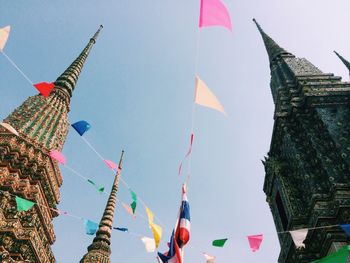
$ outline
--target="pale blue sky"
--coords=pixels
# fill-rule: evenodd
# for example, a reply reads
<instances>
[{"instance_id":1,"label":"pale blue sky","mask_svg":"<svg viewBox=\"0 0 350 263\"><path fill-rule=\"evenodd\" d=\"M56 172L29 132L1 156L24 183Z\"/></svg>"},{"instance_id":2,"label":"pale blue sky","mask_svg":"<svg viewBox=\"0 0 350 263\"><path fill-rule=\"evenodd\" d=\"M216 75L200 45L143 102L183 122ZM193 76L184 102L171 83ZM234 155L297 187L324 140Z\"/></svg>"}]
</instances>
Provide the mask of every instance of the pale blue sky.
<instances>
[{"instance_id":1,"label":"pale blue sky","mask_svg":"<svg viewBox=\"0 0 350 263\"><path fill-rule=\"evenodd\" d=\"M164 251L179 207L181 181L177 175L178 165L187 150L191 123L199 1L141 0L99 1L86 0L64 1L48 1L0 0L0 27L11 24L12 31L5 51L34 82L54 81L81 51L100 23L105 26L85 65L72 99L70 117L71 123L85 118L93 127L85 136L106 158L118 161L121 149L125 149L124 178L161 220L167 230L163 238L159 251ZM191 240L185 251L185 262L205 262L201 252L205 251L217 257L217 262L268 263L277 261L279 246L272 218L263 193L264 170L260 160L268 153L273 123L273 104L269 86L269 64L262 40L251 19L255 17L267 33L283 47L297 56L306 58L325 72L331 72L349 79L347 70L331 51L335 49L350 60L348 28L350 3L346 1L303 0L283 1L277 0L225 0L233 21L233 34L222 28L207 28L201 31L198 73L221 101L229 117L205 108L196 107L195 138L193 152L192 175L188 195L191 207L192 225ZM105 195L98 195L94 189L62 167L64 183L61 189L62 198L59 208L92 220L99 221L107 199ZM57 240L53 248L58 262L69 263L78 262L85 252L93 237L85 235L82 222L73 218L61 216L54 220ZM72 129L63 151L71 167L109 188L114 177ZM27 98L37 93L4 58L0 56L0 119L4 118ZM155 262L155 254L147 254L141 242L137 237L114 231L112 241L112 262L139 263ZM128 227L131 231L148 236L152 235L143 219L133 220L119 205L115 217L115 226ZM250 252L246 235L264 233L266 235L259 252ZM230 237L224 249L211 247L212 239ZM122 185L118 194L121 201L130 202L128 191ZM138 211L145 214L141 204Z\"/></svg>"}]
</instances>

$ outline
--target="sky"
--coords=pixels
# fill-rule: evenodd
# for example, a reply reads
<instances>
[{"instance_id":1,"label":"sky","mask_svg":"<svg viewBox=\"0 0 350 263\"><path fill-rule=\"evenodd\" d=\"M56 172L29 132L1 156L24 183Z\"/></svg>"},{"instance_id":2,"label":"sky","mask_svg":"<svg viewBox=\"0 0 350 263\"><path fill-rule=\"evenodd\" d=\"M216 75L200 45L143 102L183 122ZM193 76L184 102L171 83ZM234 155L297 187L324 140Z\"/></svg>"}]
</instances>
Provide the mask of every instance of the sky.
<instances>
[{"instance_id":1,"label":"sky","mask_svg":"<svg viewBox=\"0 0 350 263\"><path fill-rule=\"evenodd\" d=\"M185 262L205 262L202 252L215 255L218 262L263 263L277 262L280 249L272 217L263 191L264 171L261 161L269 150L273 124L274 107L269 85L270 73L267 54L261 38L251 19L255 17L265 31L281 46L298 57L305 57L324 72L333 73L348 82L348 72L332 51L336 50L346 58L350 58L348 26L350 2L346 0L285 0L223 0L232 16L233 32L217 27L198 29L199 1L140 0L102 0L48 1L0 0L0 28L11 24L12 30L5 51L30 78L33 82L54 81L80 53L101 23L104 27L86 63L73 95L69 117L71 123L83 119L91 123L92 127L85 136L88 141L107 159L118 162L121 150L126 150L122 177L159 218L156 222L165 228L159 251L164 252L180 205L181 185L186 176L177 176L179 164L188 148L191 125L195 74L199 75L220 100L229 116L199 106L195 107L194 140L188 196L191 208L191 240L185 248ZM99 222L108 197L98 194L92 187L62 166L63 180L59 209ZM72 263L81 260L93 238L85 234L82 221L66 216L60 216L54 219L56 239L53 249L57 262ZM72 128L68 135L63 151L71 167L110 190L114 176L88 147ZM4 57L0 55L0 119L4 119L27 98L37 93ZM156 262L155 253L147 253L138 236L114 231L112 237L112 262L139 263ZM116 209L114 225L127 228L138 235L153 236L142 216L146 213L140 203L136 211L140 214L135 221L119 204ZM264 239L259 252L250 252L246 235L264 234ZM132 202L127 188L121 185L118 192L118 199L126 203ZM229 238L224 248L211 247L212 239Z\"/></svg>"}]
</instances>

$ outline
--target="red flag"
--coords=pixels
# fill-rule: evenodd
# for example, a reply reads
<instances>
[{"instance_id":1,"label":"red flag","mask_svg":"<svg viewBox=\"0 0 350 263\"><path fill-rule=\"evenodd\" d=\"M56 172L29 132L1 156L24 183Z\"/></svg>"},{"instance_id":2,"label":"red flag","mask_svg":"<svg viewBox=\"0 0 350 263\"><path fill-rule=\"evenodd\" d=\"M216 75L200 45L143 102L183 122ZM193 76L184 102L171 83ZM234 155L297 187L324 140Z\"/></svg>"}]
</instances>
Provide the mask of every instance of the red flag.
<instances>
[{"instance_id":1,"label":"red flag","mask_svg":"<svg viewBox=\"0 0 350 263\"><path fill-rule=\"evenodd\" d=\"M188 151L185 156L184 158L181 162L179 166L178 173L179 177L180 176L183 164L183 163L191 153L192 151L192 147L194 138L194 134L192 132L190 138L190 143Z\"/></svg>"},{"instance_id":2,"label":"red flag","mask_svg":"<svg viewBox=\"0 0 350 263\"><path fill-rule=\"evenodd\" d=\"M55 87L54 83L41 82L41 83L34 84L34 86L40 93L40 94L44 96L45 98L49 96L51 92L54 88Z\"/></svg>"}]
</instances>

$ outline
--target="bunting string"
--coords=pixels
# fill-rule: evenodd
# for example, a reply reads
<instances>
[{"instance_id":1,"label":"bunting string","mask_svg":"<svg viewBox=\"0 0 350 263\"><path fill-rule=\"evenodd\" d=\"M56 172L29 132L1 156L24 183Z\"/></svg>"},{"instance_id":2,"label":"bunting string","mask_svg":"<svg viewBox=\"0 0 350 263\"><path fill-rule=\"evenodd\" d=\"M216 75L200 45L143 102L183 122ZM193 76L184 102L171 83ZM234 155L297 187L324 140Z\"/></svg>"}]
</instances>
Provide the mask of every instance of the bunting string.
<instances>
[{"instance_id":1,"label":"bunting string","mask_svg":"<svg viewBox=\"0 0 350 263\"><path fill-rule=\"evenodd\" d=\"M83 140L89 147L99 158L103 162L106 160L96 149L85 137L86 136L80 136ZM130 191L132 190L132 189L126 181L121 177L120 176L120 180L125 187ZM143 199L139 197L138 198L138 199L144 207L145 209L147 206ZM158 221L161 225L163 228L164 226L164 225L160 219L155 215L154 216ZM147 218L143 215L139 214L143 219L147 220ZM112 171L116 172L117 171L116 169L112 169Z\"/></svg>"},{"instance_id":2,"label":"bunting string","mask_svg":"<svg viewBox=\"0 0 350 263\"><path fill-rule=\"evenodd\" d=\"M28 82L31 86L34 86L34 84L29 78L16 64L3 50L0 50L0 51L4 56L14 67Z\"/></svg>"}]
</instances>

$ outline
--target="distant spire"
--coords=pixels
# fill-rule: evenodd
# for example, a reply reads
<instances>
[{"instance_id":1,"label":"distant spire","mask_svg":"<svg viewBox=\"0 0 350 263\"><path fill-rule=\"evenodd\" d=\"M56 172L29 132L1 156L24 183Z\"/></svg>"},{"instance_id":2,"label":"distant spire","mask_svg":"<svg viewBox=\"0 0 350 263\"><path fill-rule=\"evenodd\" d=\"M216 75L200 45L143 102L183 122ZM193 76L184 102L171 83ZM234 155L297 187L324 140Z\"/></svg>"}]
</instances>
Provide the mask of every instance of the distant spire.
<instances>
[{"instance_id":1,"label":"distant spire","mask_svg":"<svg viewBox=\"0 0 350 263\"><path fill-rule=\"evenodd\" d=\"M103 27L102 24L84 49L80 54L68 68L59 76L55 82L55 88L51 94L57 95L61 97L69 102L70 98L71 97L76 84L82 69L91 49L96 42L98 36Z\"/></svg>"},{"instance_id":2,"label":"distant spire","mask_svg":"<svg viewBox=\"0 0 350 263\"><path fill-rule=\"evenodd\" d=\"M334 52L345 65L349 71L349 75L350 73L350 62L348 61L343 57L335 51Z\"/></svg>"},{"instance_id":3,"label":"distant spire","mask_svg":"<svg viewBox=\"0 0 350 263\"><path fill-rule=\"evenodd\" d=\"M264 43L269 57L270 65L274 59L278 56L283 54L287 54L291 55L292 54L288 52L282 48L269 36L265 33L261 27L254 18L253 20L262 36Z\"/></svg>"},{"instance_id":4,"label":"distant spire","mask_svg":"<svg viewBox=\"0 0 350 263\"><path fill-rule=\"evenodd\" d=\"M113 224L114 213L117 201L117 193L122 166L124 151L122 151L118 167L118 171L116 173L111 192L100 223L99 228L96 233L96 237L93 239L93 243L88 247L88 253L82 258L81 263L94 262L110 262L110 258L111 251L110 247L111 243L111 235ZM96 261L91 261L93 259Z\"/></svg>"}]
</instances>

